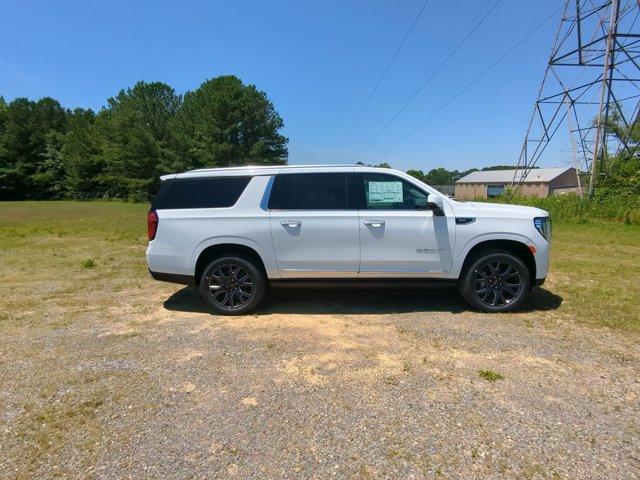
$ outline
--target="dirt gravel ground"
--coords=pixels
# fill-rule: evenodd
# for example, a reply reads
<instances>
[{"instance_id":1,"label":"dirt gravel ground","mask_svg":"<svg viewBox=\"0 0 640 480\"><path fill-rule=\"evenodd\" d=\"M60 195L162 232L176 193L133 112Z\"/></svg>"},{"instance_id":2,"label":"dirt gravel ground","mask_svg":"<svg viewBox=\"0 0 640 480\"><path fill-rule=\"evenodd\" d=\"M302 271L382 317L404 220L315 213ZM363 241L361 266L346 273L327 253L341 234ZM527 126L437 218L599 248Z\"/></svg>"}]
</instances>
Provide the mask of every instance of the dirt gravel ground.
<instances>
[{"instance_id":1,"label":"dirt gravel ground","mask_svg":"<svg viewBox=\"0 0 640 480\"><path fill-rule=\"evenodd\" d=\"M194 289L155 284L141 297L122 292L108 313L88 307L77 319L37 331L27 324L0 339L0 362L3 387L0 396L0 478L243 478L403 478L587 478L628 479L640 477L640 354L636 336L609 329L577 326L553 315L559 299L543 289L533 300L541 310L509 315L491 315L469 312L453 291L272 291L257 315L221 318L208 314ZM504 377L492 382L479 376L478 370L493 370Z\"/></svg>"}]
</instances>

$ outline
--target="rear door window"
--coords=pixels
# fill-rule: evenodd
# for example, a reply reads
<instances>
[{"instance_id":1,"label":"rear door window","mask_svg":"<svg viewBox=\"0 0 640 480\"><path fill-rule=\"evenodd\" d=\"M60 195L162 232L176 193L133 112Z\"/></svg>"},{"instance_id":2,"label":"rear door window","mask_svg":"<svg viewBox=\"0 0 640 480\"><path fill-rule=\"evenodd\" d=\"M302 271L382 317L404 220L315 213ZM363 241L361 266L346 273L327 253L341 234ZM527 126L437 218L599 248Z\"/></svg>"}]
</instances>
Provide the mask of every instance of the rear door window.
<instances>
[{"instance_id":1,"label":"rear door window","mask_svg":"<svg viewBox=\"0 0 640 480\"><path fill-rule=\"evenodd\" d=\"M269 208L280 210L339 210L347 208L346 191L346 184L347 178L345 173L310 173L308 174L284 174L278 175L274 189L274 195Z\"/></svg>"},{"instance_id":2,"label":"rear door window","mask_svg":"<svg viewBox=\"0 0 640 480\"><path fill-rule=\"evenodd\" d=\"M152 209L181 209L204 208L221 208L230 207L235 204L250 181L251 177L225 177L207 178L199 178L177 179L169 180L169 184L162 186L158 194L152 203Z\"/></svg>"}]
</instances>

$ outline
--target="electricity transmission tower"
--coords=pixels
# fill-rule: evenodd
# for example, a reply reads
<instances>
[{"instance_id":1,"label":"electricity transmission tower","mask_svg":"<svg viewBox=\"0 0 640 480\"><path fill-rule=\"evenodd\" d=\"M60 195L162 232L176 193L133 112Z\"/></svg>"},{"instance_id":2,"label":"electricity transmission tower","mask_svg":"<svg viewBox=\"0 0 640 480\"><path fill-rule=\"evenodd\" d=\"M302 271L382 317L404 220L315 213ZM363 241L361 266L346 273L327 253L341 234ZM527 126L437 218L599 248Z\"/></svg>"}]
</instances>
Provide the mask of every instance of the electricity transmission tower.
<instances>
[{"instance_id":1,"label":"electricity transmission tower","mask_svg":"<svg viewBox=\"0 0 640 480\"><path fill-rule=\"evenodd\" d=\"M563 14L555 36L554 43L528 126L511 187L515 191L544 154L549 155L570 145L572 162L578 171L589 172L589 195L593 193L596 176L604 173L604 163L613 155L619 155L629 148L629 139L632 130L640 120L640 28L636 26L640 10L640 0L565 0Z\"/></svg>"}]
</instances>

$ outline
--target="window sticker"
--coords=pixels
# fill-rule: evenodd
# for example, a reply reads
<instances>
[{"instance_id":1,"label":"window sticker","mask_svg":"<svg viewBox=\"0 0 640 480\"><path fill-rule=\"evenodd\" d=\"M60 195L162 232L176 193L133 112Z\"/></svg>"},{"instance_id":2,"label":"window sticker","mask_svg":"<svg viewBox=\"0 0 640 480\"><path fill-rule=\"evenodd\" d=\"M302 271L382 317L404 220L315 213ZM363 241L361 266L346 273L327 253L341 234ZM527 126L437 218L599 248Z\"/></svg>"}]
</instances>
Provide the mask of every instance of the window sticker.
<instances>
[{"instance_id":1,"label":"window sticker","mask_svg":"<svg viewBox=\"0 0 640 480\"><path fill-rule=\"evenodd\" d=\"M380 182L373 181L368 183L368 199L369 203L380 203L403 202L402 181Z\"/></svg>"}]
</instances>

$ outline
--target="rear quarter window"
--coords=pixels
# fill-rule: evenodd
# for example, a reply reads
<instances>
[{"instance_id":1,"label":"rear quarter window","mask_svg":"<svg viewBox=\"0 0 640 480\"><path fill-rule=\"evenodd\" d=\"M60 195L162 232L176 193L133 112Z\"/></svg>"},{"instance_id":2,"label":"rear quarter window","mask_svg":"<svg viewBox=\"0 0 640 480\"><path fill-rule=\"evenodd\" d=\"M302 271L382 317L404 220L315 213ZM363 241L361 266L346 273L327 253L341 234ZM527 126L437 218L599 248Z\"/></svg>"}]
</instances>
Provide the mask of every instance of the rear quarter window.
<instances>
[{"instance_id":1,"label":"rear quarter window","mask_svg":"<svg viewBox=\"0 0 640 480\"><path fill-rule=\"evenodd\" d=\"M173 179L162 185L152 204L152 209L181 209L204 208L223 208L233 206L237 201L252 177L218 177L216 178L203 178Z\"/></svg>"}]
</instances>

